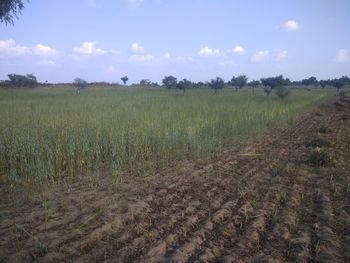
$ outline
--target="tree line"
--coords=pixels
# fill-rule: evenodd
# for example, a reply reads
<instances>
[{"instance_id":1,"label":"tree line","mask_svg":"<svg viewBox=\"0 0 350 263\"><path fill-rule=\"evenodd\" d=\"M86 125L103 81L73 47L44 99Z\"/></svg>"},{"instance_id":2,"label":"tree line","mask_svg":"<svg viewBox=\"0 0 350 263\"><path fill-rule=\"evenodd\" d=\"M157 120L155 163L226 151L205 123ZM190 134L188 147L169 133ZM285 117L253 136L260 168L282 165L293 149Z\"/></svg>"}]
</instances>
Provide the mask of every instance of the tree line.
<instances>
[{"instance_id":1,"label":"tree line","mask_svg":"<svg viewBox=\"0 0 350 263\"><path fill-rule=\"evenodd\" d=\"M284 97L290 93L288 87L297 87L301 86L306 88L317 87L325 88L327 86L335 88L339 91L344 85L350 85L350 78L346 76L339 78L324 80L317 80L317 78L313 76L299 81L292 81L288 78L286 78L281 75L273 77L261 78L258 80L253 80L249 81L246 75L233 76L230 80L225 82L223 78L217 77L205 82L193 82L185 78L179 81L172 75L163 77L161 85L148 79L143 79L137 84L132 84L134 85L160 87L168 89L178 89L185 93L187 89L206 88L211 88L215 94L226 87L232 87L236 89L236 91L245 87L251 87L253 95L256 87L261 87L267 95L270 95L271 91L275 89L277 96ZM8 74L8 80L0 81L0 87L10 88L23 87L33 88L39 85L50 85L47 81L43 83L39 83L35 75L31 74L24 75L16 74ZM109 85L120 85L117 83L112 84L107 82L95 82L89 83L85 80L81 78L75 78L72 83L66 84L76 86L78 92L89 85L100 85L104 86ZM126 75L120 78L125 86L129 79Z\"/></svg>"}]
</instances>

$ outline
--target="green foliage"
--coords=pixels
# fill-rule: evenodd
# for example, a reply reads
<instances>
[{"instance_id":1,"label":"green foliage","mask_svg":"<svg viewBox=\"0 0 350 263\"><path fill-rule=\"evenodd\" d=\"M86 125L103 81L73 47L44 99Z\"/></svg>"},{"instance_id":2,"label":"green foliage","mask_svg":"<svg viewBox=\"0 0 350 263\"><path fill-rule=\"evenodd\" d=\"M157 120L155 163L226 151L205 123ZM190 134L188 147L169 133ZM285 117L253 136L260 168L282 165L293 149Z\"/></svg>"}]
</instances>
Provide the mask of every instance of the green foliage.
<instances>
[{"instance_id":1,"label":"green foliage","mask_svg":"<svg viewBox=\"0 0 350 263\"><path fill-rule=\"evenodd\" d=\"M128 77L126 76L122 77L121 76L121 80L122 80L124 85L126 85L128 80Z\"/></svg>"},{"instance_id":2,"label":"green foliage","mask_svg":"<svg viewBox=\"0 0 350 263\"><path fill-rule=\"evenodd\" d=\"M8 76L10 84L15 87L27 87L32 88L37 86L38 84L36 77L32 74L23 75L15 74L9 74Z\"/></svg>"},{"instance_id":3,"label":"green foliage","mask_svg":"<svg viewBox=\"0 0 350 263\"><path fill-rule=\"evenodd\" d=\"M75 78L73 82L73 84L76 88L77 86L77 93L80 93L80 90L86 88L88 84L87 81L81 78Z\"/></svg>"},{"instance_id":4,"label":"green foliage","mask_svg":"<svg viewBox=\"0 0 350 263\"><path fill-rule=\"evenodd\" d=\"M239 88L240 89L248 84L247 83L248 78L244 75L242 75L235 77L233 76L230 82L228 83L233 86L237 89Z\"/></svg>"},{"instance_id":5,"label":"green foliage","mask_svg":"<svg viewBox=\"0 0 350 263\"><path fill-rule=\"evenodd\" d=\"M307 79L303 79L301 82L302 85L309 86L314 85L312 86L317 86L318 84L317 78L313 76Z\"/></svg>"},{"instance_id":6,"label":"green foliage","mask_svg":"<svg viewBox=\"0 0 350 263\"><path fill-rule=\"evenodd\" d=\"M225 83L223 79L219 77L214 78L216 79L211 79L211 81L207 84L210 88L214 90L215 94L216 93L220 90L221 90L225 87Z\"/></svg>"},{"instance_id":7,"label":"green foliage","mask_svg":"<svg viewBox=\"0 0 350 263\"><path fill-rule=\"evenodd\" d=\"M271 87L267 86L265 86L264 85L263 90L268 97L270 95L272 90Z\"/></svg>"},{"instance_id":8,"label":"green foliage","mask_svg":"<svg viewBox=\"0 0 350 263\"><path fill-rule=\"evenodd\" d=\"M165 88L169 89L174 88L178 87L177 86L177 78L176 78L173 76L165 76L162 81L163 84Z\"/></svg>"},{"instance_id":9,"label":"green foliage","mask_svg":"<svg viewBox=\"0 0 350 263\"><path fill-rule=\"evenodd\" d=\"M18 18L18 14L20 14L22 9L24 8L24 5L22 0L1 0L0 3L0 19L1 23L10 24L14 25L14 18Z\"/></svg>"},{"instance_id":10,"label":"green foliage","mask_svg":"<svg viewBox=\"0 0 350 263\"><path fill-rule=\"evenodd\" d=\"M182 80L177 83L177 89L179 89L183 91L184 92L191 87L192 83L185 78L185 79Z\"/></svg>"},{"instance_id":11,"label":"green foliage","mask_svg":"<svg viewBox=\"0 0 350 263\"><path fill-rule=\"evenodd\" d=\"M283 85L287 85L291 82L290 81L289 79L283 79L285 78L281 75L278 75L280 76L265 78L261 78L261 82L263 86L268 87L272 88L270 89L275 89L276 87L285 86Z\"/></svg>"},{"instance_id":12,"label":"green foliage","mask_svg":"<svg viewBox=\"0 0 350 263\"><path fill-rule=\"evenodd\" d=\"M277 90L275 92L278 97L282 99L283 99L289 95L290 94L290 90L286 87L285 86L281 86L275 89Z\"/></svg>"},{"instance_id":13,"label":"green foliage","mask_svg":"<svg viewBox=\"0 0 350 263\"><path fill-rule=\"evenodd\" d=\"M65 177L91 174L95 171L103 171L117 180L126 173L137 175L146 175L154 171L187 159L207 158L225 149L250 136L261 134L265 129L284 124L327 97L327 93L321 90L309 92L295 91L289 99L282 102L272 97L267 97L259 90L254 97L246 91L235 93L225 90L213 97L208 89L189 89L186 96L180 96L176 90L167 91L160 89L140 89L104 88L99 87L88 89L79 96L71 96L71 88L49 88L0 90L0 175L13 181L20 180L34 181L51 179L55 181Z\"/></svg>"}]
</instances>

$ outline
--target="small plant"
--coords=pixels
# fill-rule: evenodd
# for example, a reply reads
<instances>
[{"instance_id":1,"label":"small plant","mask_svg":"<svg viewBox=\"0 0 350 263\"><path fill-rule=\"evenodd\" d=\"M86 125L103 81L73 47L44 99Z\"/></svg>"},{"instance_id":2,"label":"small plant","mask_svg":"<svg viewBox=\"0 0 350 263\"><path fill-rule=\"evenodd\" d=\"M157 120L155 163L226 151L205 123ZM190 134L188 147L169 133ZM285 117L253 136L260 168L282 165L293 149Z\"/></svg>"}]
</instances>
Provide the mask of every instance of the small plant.
<instances>
[{"instance_id":1,"label":"small plant","mask_svg":"<svg viewBox=\"0 0 350 263\"><path fill-rule=\"evenodd\" d=\"M328 147L330 146L330 142L325 140L321 138L317 138L315 139L314 139L305 143L305 146L308 147L314 147L312 148L320 147L318 148L323 147Z\"/></svg>"},{"instance_id":2,"label":"small plant","mask_svg":"<svg viewBox=\"0 0 350 263\"><path fill-rule=\"evenodd\" d=\"M331 128L330 130L329 128L325 126L321 126L318 131L320 133L325 134L326 133L330 133L331 132Z\"/></svg>"},{"instance_id":3,"label":"small plant","mask_svg":"<svg viewBox=\"0 0 350 263\"><path fill-rule=\"evenodd\" d=\"M289 95L290 94L290 90L286 87L284 86L279 87L277 88L275 94L276 92L276 94L279 98L283 99Z\"/></svg>"},{"instance_id":4,"label":"small plant","mask_svg":"<svg viewBox=\"0 0 350 263\"><path fill-rule=\"evenodd\" d=\"M269 96L271 93L272 89L268 86L264 86L264 88L263 89L267 96Z\"/></svg>"},{"instance_id":5,"label":"small plant","mask_svg":"<svg viewBox=\"0 0 350 263\"><path fill-rule=\"evenodd\" d=\"M307 164L308 163L312 166L318 167L322 167L331 166L333 163L333 161L329 154L323 149L318 147L316 147L310 154L307 160Z\"/></svg>"}]
</instances>

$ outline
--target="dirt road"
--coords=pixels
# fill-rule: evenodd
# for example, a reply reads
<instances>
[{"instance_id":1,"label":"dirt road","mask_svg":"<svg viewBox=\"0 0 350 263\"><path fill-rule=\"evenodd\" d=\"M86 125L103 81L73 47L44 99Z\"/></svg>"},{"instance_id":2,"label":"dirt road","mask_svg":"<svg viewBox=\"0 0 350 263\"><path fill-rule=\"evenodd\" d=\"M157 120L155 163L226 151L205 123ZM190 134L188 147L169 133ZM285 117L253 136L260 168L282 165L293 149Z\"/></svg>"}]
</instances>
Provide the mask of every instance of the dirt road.
<instances>
[{"instance_id":1,"label":"dirt road","mask_svg":"<svg viewBox=\"0 0 350 263\"><path fill-rule=\"evenodd\" d=\"M348 97L321 106L287 127L268 132L258 143L253 143L225 152L210 163L198 162L184 164L147 178L125 178L123 182L115 184L106 179L63 186L39 195L37 199L29 201L26 206L12 205L4 195L1 202L0 245L0 259L4 262L171 262L350 262L350 98Z\"/></svg>"}]
</instances>

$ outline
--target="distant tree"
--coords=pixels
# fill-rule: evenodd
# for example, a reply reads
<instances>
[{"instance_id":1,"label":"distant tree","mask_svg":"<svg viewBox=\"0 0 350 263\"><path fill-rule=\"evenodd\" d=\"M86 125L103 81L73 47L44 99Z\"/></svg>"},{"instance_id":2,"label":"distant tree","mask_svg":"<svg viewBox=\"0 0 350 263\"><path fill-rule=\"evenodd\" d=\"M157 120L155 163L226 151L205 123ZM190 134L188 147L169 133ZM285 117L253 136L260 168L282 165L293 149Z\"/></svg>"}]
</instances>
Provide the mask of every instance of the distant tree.
<instances>
[{"instance_id":1,"label":"distant tree","mask_svg":"<svg viewBox=\"0 0 350 263\"><path fill-rule=\"evenodd\" d=\"M169 89L174 88L178 87L177 86L177 78L173 76L165 76L162 81L163 84L165 88Z\"/></svg>"},{"instance_id":2,"label":"distant tree","mask_svg":"<svg viewBox=\"0 0 350 263\"><path fill-rule=\"evenodd\" d=\"M276 77L265 78L261 78L261 82L264 87L264 91L265 91L267 95L270 95L271 91L277 88L282 90L278 91L277 91L276 95L282 98L279 94L287 94L286 97L289 93L289 91L288 92L285 90L289 90L285 87L289 82L290 85L290 80L288 79L283 79L285 78L281 75L280 75ZM283 99L285 97L284 95Z\"/></svg>"},{"instance_id":3,"label":"distant tree","mask_svg":"<svg viewBox=\"0 0 350 263\"><path fill-rule=\"evenodd\" d=\"M233 76L230 82L229 81L230 85L231 85L235 87L237 91L243 87L247 85L247 80L248 80L246 76L245 75L241 75L236 77Z\"/></svg>"},{"instance_id":4,"label":"distant tree","mask_svg":"<svg viewBox=\"0 0 350 263\"><path fill-rule=\"evenodd\" d=\"M18 13L19 15L24 7L23 1L21 0L1 0L0 3L0 19L1 23L5 23L6 25L10 24L13 25L14 23L14 18L18 18Z\"/></svg>"},{"instance_id":5,"label":"distant tree","mask_svg":"<svg viewBox=\"0 0 350 263\"><path fill-rule=\"evenodd\" d=\"M222 78L218 77L214 78L216 79L211 79L207 84L210 88L214 90L214 93L218 93L217 92L225 87L225 82Z\"/></svg>"},{"instance_id":6,"label":"distant tree","mask_svg":"<svg viewBox=\"0 0 350 263\"><path fill-rule=\"evenodd\" d=\"M252 88L252 94L254 94L255 90L255 88L259 86L260 85L260 81L258 80L253 80L249 82L248 85L249 86Z\"/></svg>"},{"instance_id":7,"label":"distant tree","mask_svg":"<svg viewBox=\"0 0 350 263\"><path fill-rule=\"evenodd\" d=\"M27 87L32 88L37 86L38 84L37 78L32 74L23 75L15 74L8 74L9 81L13 87Z\"/></svg>"},{"instance_id":8,"label":"distant tree","mask_svg":"<svg viewBox=\"0 0 350 263\"><path fill-rule=\"evenodd\" d=\"M87 81L83 79L78 77L79 78L75 78L73 82L73 84L76 88L77 86L77 93L79 94L82 89L86 88L88 83L87 82Z\"/></svg>"},{"instance_id":9,"label":"distant tree","mask_svg":"<svg viewBox=\"0 0 350 263\"><path fill-rule=\"evenodd\" d=\"M337 89L337 91L338 93L343 86L344 86L344 82L340 79L335 79L331 80L331 85Z\"/></svg>"},{"instance_id":10,"label":"distant tree","mask_svg":"<svg viewBox=\"0 0 350 263\"><path fill-rule=\"evenodd\" d=\"M122 77L121 76L121 80L122 80L124 85L126 85L127 81L128 81L128 77L126 76Z\"/></svg>"},{"instance_id":11,"label":"distant tree","mask_svg":"<svg viewBox=\"0 0 350 263\"><path fill-rule=\"evenodd\" d=\"M144 79L140 81L140 85L145 86L147 86L151 85L151 81L148 79Z\"/></svg>"},{"instance_id":12,"label":"distant tree","mask_svg":"<svg viewBox=\"0 0 350 263\"><path fill-rule=\"evenodd\" d=\"M318 85L318 81L317 81L316 77L313 76L307 79L303 79L301 83L303 84L301 85L310 86L314 86Z\"/></svg>"},{"instance_id":13,"label":"distant tree","mask_svg":"<svg viewBox=\"0 0 350 263\"><path fill-rule=\"evenodd\" d=\"M329 84L329 80L321 80L320 79L319 84L322 88L324 88Z\"/></svg>"},{"instance_id":14,"label":"distant tree","mask_svg":"<svg viewBox=\"0 0 350 263\"><path fill-rule=\"evenodd\" d=\"M186 90L191 87L192 84L191 81L190 81L185 78L184 79L178 82L176 87L178 87L176 88L183 91L183 92L184 94Z\"/></svg>"},{"instance_id":15,"label":"distant tree","mask_svg":"<svg viewBox=\"0 0 350 263\"><path fill-rule=\"evenodd\" d=\"M270 95L272 90L270 86L264 86L263 89L267 96L269 96Z\"/></svg>"},{"instance_id":16,"label":"distant tree","mask_svg":"<svg viewBox=\"0 0 350 263\"><path fill-rule=\"evenodd\" d=\"M278 97L282 99L283 99L290 94L290 90L285 86L280 86L276 88L276 92L275 92Z\"/></svg>"}]
</instances>

